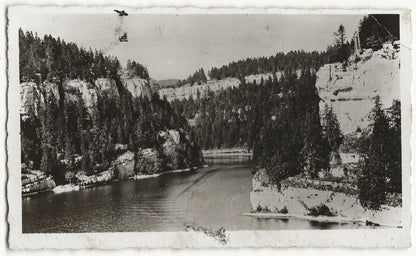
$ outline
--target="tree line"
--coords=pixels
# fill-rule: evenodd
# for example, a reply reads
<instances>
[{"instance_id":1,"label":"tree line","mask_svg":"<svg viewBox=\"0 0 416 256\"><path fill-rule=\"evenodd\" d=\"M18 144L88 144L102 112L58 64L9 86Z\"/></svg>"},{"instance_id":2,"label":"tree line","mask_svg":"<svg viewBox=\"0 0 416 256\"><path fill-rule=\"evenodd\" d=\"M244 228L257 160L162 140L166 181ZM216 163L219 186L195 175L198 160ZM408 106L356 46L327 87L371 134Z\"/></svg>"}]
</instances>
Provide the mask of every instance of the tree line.
<instances>
[{"instance_id":1,"label":"tree line","mask_svg":"<svg viewBox=\"0 0 416 256\"><path fill-rule=\"evenodd\" d=\"M136 61L128 59L127 61L126 68L127 74L130 76L137 76L143 79L149 79L148 69L139 63L136 63Z\"/></svg>"},{"instance_id":2,"label":"tree line","mask_svg":"<svg viewBox=\"0 0 416 256\"><path fill-rule=\"evenodd\" d=\"M268 57L250 58L232 62L219 68L214 67L209 70L208 74L211 79L217 79L217 80L229 77L233 77L242 79L246 76L255 74L274 73L278 71L293 71L303 69L307 67L317 70L324 64L328 63L329 55L325 52L319 52L315 51L311 52L306 52L302 50L292 51L286 53L280 52L273 56Z\"/></svg>"},{"instance_id":3,"label":"tree line","mask_svg":"<svg viewBox=\"0 0 416 256\"><path fill-rule=\"evenodd\" d=\"M120 62L116 57L103 55L103 53L99 51L91 49L87 50L71 42L66 42L60 38L56 39L50 35L45 35L43 39L29 31L25 33L19 28L19 59L20 81L25 82L29 81L40 82L47 80L54 80L81 79L87 81L93 81L100 77L115 77L120 68Z\"/></svg>"}]
</instances>

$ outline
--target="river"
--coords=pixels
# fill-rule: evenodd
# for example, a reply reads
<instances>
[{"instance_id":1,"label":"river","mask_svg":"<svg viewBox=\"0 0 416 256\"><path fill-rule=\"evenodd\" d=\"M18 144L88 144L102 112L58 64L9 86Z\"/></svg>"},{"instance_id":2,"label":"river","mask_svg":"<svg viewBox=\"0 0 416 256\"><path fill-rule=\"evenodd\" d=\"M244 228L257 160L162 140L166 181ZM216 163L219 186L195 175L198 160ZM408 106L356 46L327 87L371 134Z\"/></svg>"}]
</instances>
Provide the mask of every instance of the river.
<instances>
[{"instance_id":1,"label":"river","mask_svg":"<svg viewBox=\"0 0 416 256\"><path fill-rule=\"evenodd\" d=\"M356 227L351 224L321 223L292 218L288 219L260 219L241 215L251 211L249 196L252 186L251 166L247 156L243 157L210 157L206 159L209 166L196 171L164 174L158 177L140 180L124 180L103 186L60 194L48 193L22 199L22 221L23 233L120 232L160 231L184 231L187 224L205 228L218 229L222 227L228 230L271 230L294 229L331 229Z\"/></svg>"}]
</instances>

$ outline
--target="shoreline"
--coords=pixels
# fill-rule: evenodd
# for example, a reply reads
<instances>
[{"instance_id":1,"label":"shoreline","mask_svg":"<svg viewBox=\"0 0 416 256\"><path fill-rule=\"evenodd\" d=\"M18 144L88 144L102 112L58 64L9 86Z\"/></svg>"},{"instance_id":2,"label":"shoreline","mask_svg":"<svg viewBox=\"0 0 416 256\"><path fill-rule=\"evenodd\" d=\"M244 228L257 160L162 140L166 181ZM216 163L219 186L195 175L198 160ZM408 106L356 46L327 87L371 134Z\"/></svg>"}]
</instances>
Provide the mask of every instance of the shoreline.
<instances>
[{"instance_id":1,"label":"shoreline","mask_svg":"<svg viewBox=\"0 0 416 256\"><path fill-rule=\"evenodd\" d=\"M90 187L94 187L111 184L120 180L118 179L113 179L115 180L110 180L104 183L96 183L92 184L89 186L82 187L79 185L69 184L59 185L47 191L42 191L42 193L48 192L52 192L55 194L84 190L90 188ZM146 179L159 177L160 176L164 174L173 173L187 172L196 170L200 168L208 167L208 165L202 165L204 166L182 169L172 170L160 173L157 173L149 175L135 175L125 180L132 180L130 179L137 180ZM23 197L28 197L36 195L41 192L37 192L29 195L23 195Z\"/></svg>"},{"instance_id":2,"label":"shoreline","mask_svg":"<svg viewBox=\"0 0 416 256\"><path fill-rule=\"evenodd\" d=\"M376 223L366 219L361 218L357 218L337 216L329 217L331 216L313 216L298 214L291 214L275 213L269 212L271 213L257 212L250 212L248 213L244 213L241 215L245 216L254 217L260 219L269 219L271 218L276 219L280 219L295 218L310 221L314 221L326 223L336 223L340 224L349 223L362 223L364 227L368 224L371 224L368 226L377 226L389 228L403 228L400 226L389 225Z\"/></svg>"},{"instance_id":3,"label":"shoreline","mask_svg":"<svg viewBox=\"0 0 416 256\"><path fill-rule=\"evenodd\" d=\"M165 174L173 173L188 172L196 170L200 168L207 167L209 166L203 165L205 166L187 168L186 169L182 169L172 170L160 173L151 174L149 175L145 174L137 175L137 174L129 178L130 179L138 180L151 178L155 178Z\"/></svg>"},{"instance_id":4,"label":"shoreline","mask_svg":"<svg viewBox=\"0 0 416 256\"><path fill-rule=\"evenodd\" d=\"M246 149L240 148L231 148L229 149L216 149L202 150L202 154L204 157L217 156L252 156L252 150L251 152Z\"/></svg>"}]
</instances>

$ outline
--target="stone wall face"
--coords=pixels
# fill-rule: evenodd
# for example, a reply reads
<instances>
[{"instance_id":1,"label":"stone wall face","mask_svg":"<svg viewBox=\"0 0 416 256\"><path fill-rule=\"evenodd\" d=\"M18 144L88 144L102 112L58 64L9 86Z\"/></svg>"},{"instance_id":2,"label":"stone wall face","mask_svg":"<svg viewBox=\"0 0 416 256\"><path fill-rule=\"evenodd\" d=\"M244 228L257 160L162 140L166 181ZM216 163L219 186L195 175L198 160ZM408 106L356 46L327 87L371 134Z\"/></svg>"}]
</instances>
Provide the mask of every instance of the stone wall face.
<instances>
[{"instance_id":1,"label":"stone wall face","mask_svg":"<svg viewBox=\"0 0 416 256\"><path fill-rule=\"evenodd\" d=\"M263 212L278 213L285 209L288 216L303 217L310 216L310 209L324 205L328 207L333 216L323 216L330 220L331 218L335 221L360 221L364 222L368 221L382 225L397 227L402 225L402 208L383 205L380 210L369 210L362 207L359 200L356 196L346 194L327 190L321 190L310 188L302 188L287 186L283 186L280 191L277 186L263 183L268 179L264 170L260 170L253 178L253 190L250 194L250 199L252 210L256 212L263 211Z\"/></svg>"},{"instance_id":2,"label":"stone wall face","mask_svg":"<svg viewBox=\"0 0 416 256\"><path fill-rule=\"evenodd\" d=\"M320 107L322 114L326 104L332 107L340 123L341 131L345 134L355 132L358 128L363 129L367 128L369 123L368 117L374 105L374 97L379 96L384 108L390 107L395 99L400 99L400 70L399 49L394 49L391 47L385 47L378 51L366 50L359 54L351 56L349 61L346 66L340 63L327 64L318 69L316 85L321 100Z\"/></svg>"}]
</instances>

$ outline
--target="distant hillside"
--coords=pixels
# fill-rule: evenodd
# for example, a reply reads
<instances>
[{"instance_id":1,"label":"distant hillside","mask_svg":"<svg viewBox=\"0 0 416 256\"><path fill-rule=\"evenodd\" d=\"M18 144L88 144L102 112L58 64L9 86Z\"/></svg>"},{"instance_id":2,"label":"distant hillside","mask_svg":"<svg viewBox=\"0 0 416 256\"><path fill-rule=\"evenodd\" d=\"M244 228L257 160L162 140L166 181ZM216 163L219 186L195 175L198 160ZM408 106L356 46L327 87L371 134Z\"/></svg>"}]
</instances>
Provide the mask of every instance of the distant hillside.
<instances>
[{"instance_id":1,"label":"distant hillside","mask_svg":"<svg viewBox=\"0 0 416 256\"><path fill-rule=\"evenodd\" d=\"M184 80L180 80L172 86L159 86L159 95L162 97L166 96L168 101L180 100L192 98L196 99L199 97L203 98L210 92L217 92L231 88L239 87L242 81L249 83L253 83L254 81L258 84L269 79L281 79L284 72L295 72L299 74L300 70L308 68L314 72L323 65L330 62L330 53L326 52L319 52L291 51L285 54L281 52L273 56L266 57L248 58L232 62L219 68L213 67L208 73L210 79L208 80L202 68Z\"/></svg>"}]
</instances>

